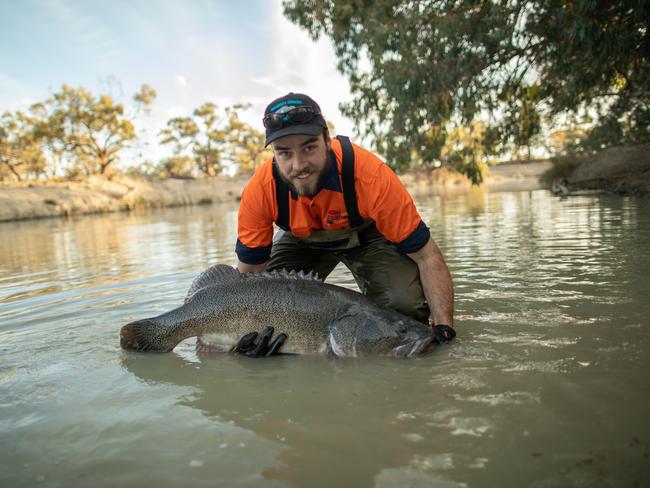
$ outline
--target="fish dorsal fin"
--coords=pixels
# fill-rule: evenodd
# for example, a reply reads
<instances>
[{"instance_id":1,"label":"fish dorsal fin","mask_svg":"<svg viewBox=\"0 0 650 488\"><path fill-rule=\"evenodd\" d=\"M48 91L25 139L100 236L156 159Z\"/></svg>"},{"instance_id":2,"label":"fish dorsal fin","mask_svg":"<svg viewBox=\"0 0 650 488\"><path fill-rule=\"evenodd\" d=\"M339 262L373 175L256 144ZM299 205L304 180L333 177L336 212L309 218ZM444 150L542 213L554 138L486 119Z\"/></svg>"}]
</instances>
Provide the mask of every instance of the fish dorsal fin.
<instances>
[{"instance_id":1,"label":"fish dorsal fin","mask_svg":"<svg viewBox=\"0 0 650 488\"><path fill-rule=\"evenodd\" d=\"M189 288L184 300L185 304L198 291L209 286L225 284L225 283L250 280L270 279L286 279L322 282L317 273L311 271L307 273L293 270L289 271L284 269L280 270L256 273L240 273L237 269L225 264L217 264L205 270L196 277Z\"/></svg>"},{"instance_id":2,"label":"fish dorsal fin","mask_svg":"<svg viewBox=\"0 0 650 488\"><path fill-rule=\"evenodd\" d=\"M311 271L307 273L300 271L282 269L282 270L267 271L259 273L245 273L240 275L242 279L290 279L295 280L316 281L321 282L323 281L316 272Z\"/></svg>"},{"instance_id":3,"label":"fish dorsal fin","mask_svg":"<svg viewBox=\"0 0 650 488\"><path fill-rule=\"evenodd\" d=\"M190 297L200 290L208 286L227 283L240 280L242 276L237 269L225 264L217 264L208 268L199 274L193 281L185 297L184 301L186 304Z\"/></svg>"}]
</instances>

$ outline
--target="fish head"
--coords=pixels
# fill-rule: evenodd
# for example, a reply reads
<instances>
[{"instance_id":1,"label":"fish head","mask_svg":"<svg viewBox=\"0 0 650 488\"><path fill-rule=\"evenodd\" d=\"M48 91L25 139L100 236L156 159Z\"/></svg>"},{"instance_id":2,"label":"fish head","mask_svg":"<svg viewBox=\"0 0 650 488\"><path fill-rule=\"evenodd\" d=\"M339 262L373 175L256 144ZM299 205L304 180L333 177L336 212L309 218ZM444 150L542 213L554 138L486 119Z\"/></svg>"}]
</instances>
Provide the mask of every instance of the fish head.
<instances>
[{"instance_id":1,"label":"fish head","mask_svg":"<svg viewBox=\"0 0 650 488\"><path fill-rule=\"evenodd\" d=\"M139 351L145 351L168 352L172 350L176 343L170 343L169 339L160 332L164 329L153 319L145 319L129 323L123 326L120 331L120 344L123 349Z\"/></svg>"},{"instance_id":2,"label":"fish head","mask_svg":"<svg viewBox=\"0 0 650 488\"><path fill-rule=\"evenodd\" d=\"M433 338L432 330L426 325L404 316L395 320L388 320L378 317L369 316L355 319L338 321L330 326L329 346L332 353L338 356L383 355L392 355L398 357L410 357L425 351L431 345Z\"/></svg>"}]
</instances>

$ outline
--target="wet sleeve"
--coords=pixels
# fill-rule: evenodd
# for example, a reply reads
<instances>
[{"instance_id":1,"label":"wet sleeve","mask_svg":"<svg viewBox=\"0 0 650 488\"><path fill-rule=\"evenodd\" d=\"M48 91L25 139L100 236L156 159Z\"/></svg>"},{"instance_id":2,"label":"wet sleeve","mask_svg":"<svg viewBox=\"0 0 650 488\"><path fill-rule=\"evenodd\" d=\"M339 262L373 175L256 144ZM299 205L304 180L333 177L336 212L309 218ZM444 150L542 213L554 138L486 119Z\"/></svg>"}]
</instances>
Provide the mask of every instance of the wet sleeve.
<instances>
[{"instance_id":1,"label":"wet sleeve","mask_svg":"<svg viewBox=\"0 0 650 488\"><path fill-rule=\"evenodd\" d=\"M273 231L273 207L264 191L256 181L252 180L243 190L238 215L238 237L236 247L236 253L240 262L248 264L260 264L265 262L269 259L271 251Z\"/></svg>"},{"instance_id":2,"label":"wet sleeve","mask_svg":"<svg viewBox=\"0 0 650 488\"><path fill-rule=\"evenodd\" d=\"M367 186L368 212L369 216L375 221L378 230L390 241L396 244L397 248L404 253L412 253L421 249L428 241L430 237L430 231L419 215L411 196L397 176L386 164L381 164L376 173L372 184Z\"/></svg>"}]
</instances>

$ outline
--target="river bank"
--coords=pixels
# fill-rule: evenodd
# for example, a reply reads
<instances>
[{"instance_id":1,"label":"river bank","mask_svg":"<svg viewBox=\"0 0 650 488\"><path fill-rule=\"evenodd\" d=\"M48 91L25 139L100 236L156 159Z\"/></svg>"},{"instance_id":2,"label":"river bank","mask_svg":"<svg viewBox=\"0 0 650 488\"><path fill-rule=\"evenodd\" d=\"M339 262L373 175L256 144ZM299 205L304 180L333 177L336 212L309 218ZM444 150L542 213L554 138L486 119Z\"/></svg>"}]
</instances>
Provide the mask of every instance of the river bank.
<instances>
[{"instance_id":1,"label":"river bank","mask_svg":"<svg viewBox=\"0 0 650 488\"><path fill-rule=\"evenodd\" d=\"M249 177L219 177L190 179L161 178L115 174L106 177L92 176L81 180L32 182L0 185L0 221L6 221L177 206L207 204L237 201ZM632 194L650 194L650 144L631 147L610 149L591 157L561 159L555 164L548 160L535 161L526 163L505 163L489 167L486 172L483 187L486 191L528 191L550 187L554 181L561 181L568 191L592 189ZM436 193L447 194L467 191L472 185L463 175L444 169L416 172L399 176L413 195Z\"/></svg>"},{"instance_id":2,"label":"river bank","mask_svg":"<svg viewBox=\"0 0 650 488\"><path fill-rule=\"evenodd\" d=\"M112 175L108 177L92 176L81 180L33 182L0 186L0 221L5 221L134 210L136 209L205 204L234 201L238 198L246 180L241 178L218 177L194 179L157 178L140 176Z\"/></svg>"},{"instance_id":3,"label":"river bank","mask_svg":"<svg viewBox=\"0 0 650 488\"><path fill-rule=\"evenodd\" d=\"M552 170L543 177L548 184L555 184L560 193L569 193L586 190L597 190L626 195L650 195L650 144L639 145L608 148L594 155L581 156L569 155L558 158Z\"/></svg>"},{"instance_id":4,"label":"river bank","mask_svg":"<svg viewBox=\"0 0 650 488\"><path fill-rule=\"evenodd\" d=\"M219 203L238 200L249 177L221 177L190 179L161 178L115 174L107 177L93 176L81 180L32 182L0 186L0 221L6 221L122 211L152 208ZM522 165L504 165L493 169L486 178L485 187L488 191L512 191L537 189L542 187L539 177L551 164L547 162ZM399 176L413 195L432 193L448 194L466 191L472 185L467 178L457 173L443 169L434 171L413 173Z\"/></svg>"}]
</instances>

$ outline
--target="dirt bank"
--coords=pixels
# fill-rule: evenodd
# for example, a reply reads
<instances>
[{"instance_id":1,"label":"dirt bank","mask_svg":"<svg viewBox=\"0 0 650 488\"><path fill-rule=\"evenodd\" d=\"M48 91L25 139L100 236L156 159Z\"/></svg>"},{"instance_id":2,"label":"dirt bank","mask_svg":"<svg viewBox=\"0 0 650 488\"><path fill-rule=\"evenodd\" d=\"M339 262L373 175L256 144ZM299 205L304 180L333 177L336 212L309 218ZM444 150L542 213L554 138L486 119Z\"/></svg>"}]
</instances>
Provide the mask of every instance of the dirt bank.
<instances>
[{"instance_id":1,"label":"dirt bank","mask_svg":"<svg viewBox=\"0 0 650 488\"><path fill-rule=\"evenodd\" d=\"M109 178L92 177L79 181L55 182L43 182L0 186L0 221L19 220L25 219L130 210L138 208L146 208L215 203L236 200L240 194L245 180L222 177L195 179L163 179L115 175Z\"/></svg>"},{"instance_id":2,"label":"dirt bank","mask_svg":"<svg viewBox=\"0 0 650 488\"><path fill-rule=\"evenodd\" d=\"M569 193L584 190L600 190L619 194L634 195L650 195L650 144L616 147L607 149L595 155L585 156L565 156L557 159L553 168L546 176L547 180L556 182L564 186Z\"/></svg>"},{"instance_id":3,"label":"dirt bank","mask_svg":"<svg viewBox=\"0 0 650 488\"><path fill-rule=\"evenodd\" d=\"M118 211L137 209L237 201L248 178L235 178L221 177L194 179L166 179L113 175L109 177L94 176L80 181L48 182L35 182L0 186L0 221L4 221ZM506 164L488 169L484 186L490 191L513 191L537 189L543 187L538 177L548 168L549 162L522 164ZM441 169L434 171L421 172L402 175L401 179L413 195L465 192L471 185L470 181L460 174Z\"/></svg>"},{"instance_id":4,"label":"dirt bank","mask_svg":"<svg viewBox=\"0 0 650 488\"><path fill-rule=\"evenodd\" d=\"M518 162L510 163L504 163L487 167L484 173L484 181L482 185L487 191L495 192L506 191L528 191L549 187L539 178L553 166L550 160L539 160L523 163ZM428 194L433 193L446 194L464 192L473 186L467 177L456 172L450 171L444 168L431 171L422 171L410 173L400 176L412 195Z\"/></svg>"}]
</instances>

